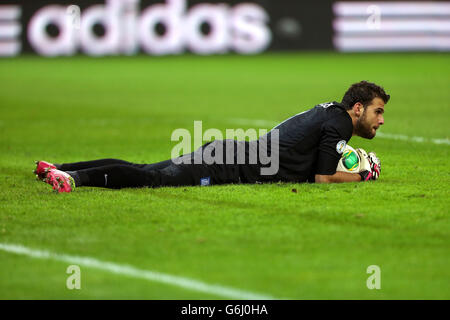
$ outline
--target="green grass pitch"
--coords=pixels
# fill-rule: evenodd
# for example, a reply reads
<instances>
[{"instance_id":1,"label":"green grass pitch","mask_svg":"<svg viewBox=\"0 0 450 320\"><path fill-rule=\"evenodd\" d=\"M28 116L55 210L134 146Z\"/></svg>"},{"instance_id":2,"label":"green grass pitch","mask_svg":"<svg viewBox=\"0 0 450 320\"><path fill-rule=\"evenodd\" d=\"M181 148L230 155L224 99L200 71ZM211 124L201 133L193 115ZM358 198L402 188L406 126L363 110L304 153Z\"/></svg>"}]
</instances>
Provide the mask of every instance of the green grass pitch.
<instances>
[{"instance_id":1,"label":"green grass pitch","mask_svg":"<svg viewBox=\"0 0 450 320\"><path fill-rule=\"evenodd\" d=\"M230 56L203 57L187 56L157 58L145 56L96 59L84 57L48 59L28 56L0 61L0 244L18 244L34 249L87 257L198 280L204 282L289 299L450 299L449 149L450 91L450 56L446 54L360 54L304 53L300 54L268 54L254 57ZM251 128L256 123L276 123L319 103L340 99L349 85L361 79L380 83L392 97L386 106L385 125L379 130L385 134L418 137L407 140L379 137L371 141L353 138L350 145L376 151L382 161L382 176L377 182L330 185L297 184L237 185L222 186L116 190L81 188L70 194L54 194L48 185L36 181L32 172L35 159L61 163L110 157L146 163L168 159L175 143L169 140L175 128L193 129L193 120L203 120L203 128ZM67 290L66 285L68 263L32 258L0 250L0 299L219 299L223 297L82 266L82 290ZM369 290L366 285L368 265L378 265L381 269L381 290ZM431 143L432 139L443 139L441 144ZM270 129L269 124L255 127Z\"/></svg>"}]
</instances>

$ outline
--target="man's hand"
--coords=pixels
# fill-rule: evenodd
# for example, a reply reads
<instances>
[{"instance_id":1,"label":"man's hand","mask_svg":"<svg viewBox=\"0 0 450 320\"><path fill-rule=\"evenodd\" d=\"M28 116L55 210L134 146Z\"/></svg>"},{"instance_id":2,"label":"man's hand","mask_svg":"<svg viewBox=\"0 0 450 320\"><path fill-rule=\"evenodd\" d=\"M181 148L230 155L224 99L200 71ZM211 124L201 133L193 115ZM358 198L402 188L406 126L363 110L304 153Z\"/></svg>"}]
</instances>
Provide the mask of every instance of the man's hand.
<instances>
[{"instance_id":1,"label":"man's hand","mask_svg":"<svg viewBox=\"0 0 450 320\"><path fill-rule=\"evenodd\" d=\"M381 162L374 152L371 152L367 155L369 156L369 160L371 163L372 173L374 176L374 180L377 180L379 177L381 173Z\"/></svg>"},{"instance_id":2,"label":"man's hand","mask_svg":"<svg viewBox=\"0 0 450 320\"><path fill-rule=\"evenodd\" d=\"M370 152L368 155L363 149L358 148L360 149L356 149L360 157L361 161L361 171L358 173L361 177L361 181L377 180L381 173L381 162L374 152Z\"/></svg>"},{"instance_id":3,"label":"man's hand","mask_svg":"<svg viewBox=\"0 0 450 320\"><path fill-rule=\"evenodd\" d=\"M381 172L381 162L373 151L368 154L364 149L359 148L355 149L359 156L360 160L360 168L358 173L351 173L339 171L332 175L325 175L315 174L315 183L336 183L349 182L362 181L377 180Z\"/></svg>"}]
</instances>

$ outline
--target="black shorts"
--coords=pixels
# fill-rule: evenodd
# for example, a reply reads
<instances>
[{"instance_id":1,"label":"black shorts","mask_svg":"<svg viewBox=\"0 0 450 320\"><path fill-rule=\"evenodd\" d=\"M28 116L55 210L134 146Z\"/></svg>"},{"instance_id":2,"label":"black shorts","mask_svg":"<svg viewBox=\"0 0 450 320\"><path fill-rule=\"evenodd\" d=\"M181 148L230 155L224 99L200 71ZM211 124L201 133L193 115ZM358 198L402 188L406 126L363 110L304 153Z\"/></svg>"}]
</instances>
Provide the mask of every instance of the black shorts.
<instances>
[{"instance_id":1,"label":"black shorts","mask_svg":"<svg viewBox=\"0 0 450 320\"><path fill-rule=\"evenodd\" d=\"M233 140L218 140L205 144L195 151L189 154L171 160L167 160L159 163L146 165L141 168L145 170L151 175L154 182L153 186L167 186L198 185L205 186L212 185L246 183L251 182L249 179L256 168L242 164L238 164L236 155L237 151L238 142ZM216 161L211 161L215 159L206 159L205 154L214 156ZM221 152L221 155L216 157L216 152Z\"/></svg>"}]
</instances>

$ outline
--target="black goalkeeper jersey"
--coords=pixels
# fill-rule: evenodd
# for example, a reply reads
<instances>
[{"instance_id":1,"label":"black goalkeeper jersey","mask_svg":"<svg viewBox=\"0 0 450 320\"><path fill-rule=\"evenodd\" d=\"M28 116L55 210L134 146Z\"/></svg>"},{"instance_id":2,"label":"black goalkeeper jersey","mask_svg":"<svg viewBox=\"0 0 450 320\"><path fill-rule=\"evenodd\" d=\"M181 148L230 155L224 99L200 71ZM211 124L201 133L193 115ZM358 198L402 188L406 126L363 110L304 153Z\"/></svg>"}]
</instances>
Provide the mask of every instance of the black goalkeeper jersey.
<instances>
[{"instance_id":1,"label":"black goalkeeper jersey","mask_svg":"<svg viewBox=\"0 0 450 320\"><path fill-rule=\"evenodd\" d=\"M284 121L278 125L267 134L269 138L275 128L279 130L279 172L274 176L262 176L258 173L253 179L247 175L248 181L254 180L259 181L314 182L314 178L315 174L331 175L335 173L338 162L345 147L352 135L353 129L352 119L343 106L336 102L325 103L320 104L309 110L296 115Z\"/></svg>"}]
</instances>

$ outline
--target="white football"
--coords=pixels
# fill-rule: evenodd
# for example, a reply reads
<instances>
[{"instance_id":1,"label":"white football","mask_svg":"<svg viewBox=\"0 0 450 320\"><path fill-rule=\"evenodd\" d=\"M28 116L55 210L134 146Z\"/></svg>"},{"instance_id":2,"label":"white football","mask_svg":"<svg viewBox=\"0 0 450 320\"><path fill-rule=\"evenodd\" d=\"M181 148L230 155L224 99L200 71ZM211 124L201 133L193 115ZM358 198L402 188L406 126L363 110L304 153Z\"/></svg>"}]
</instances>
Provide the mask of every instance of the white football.
<instances>
[{"instance_id":1,"label":"white football","mask_svg":"<svg viewBox=\"0 0 450 320\"><path fill-rule=\"evenodd\" d=\"M357 173L360 171L361 163L361 159L359 153L353 148L347 144L338 163L336 171L342 172Z\"/></svg>"}]
</instances>

